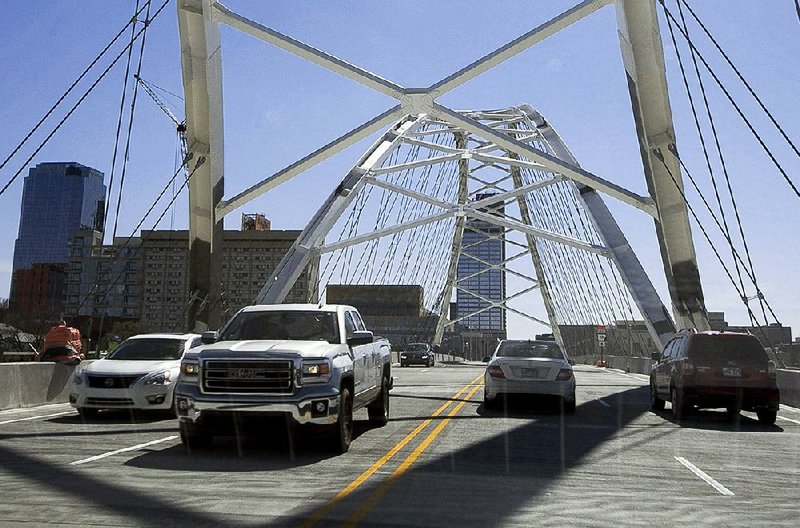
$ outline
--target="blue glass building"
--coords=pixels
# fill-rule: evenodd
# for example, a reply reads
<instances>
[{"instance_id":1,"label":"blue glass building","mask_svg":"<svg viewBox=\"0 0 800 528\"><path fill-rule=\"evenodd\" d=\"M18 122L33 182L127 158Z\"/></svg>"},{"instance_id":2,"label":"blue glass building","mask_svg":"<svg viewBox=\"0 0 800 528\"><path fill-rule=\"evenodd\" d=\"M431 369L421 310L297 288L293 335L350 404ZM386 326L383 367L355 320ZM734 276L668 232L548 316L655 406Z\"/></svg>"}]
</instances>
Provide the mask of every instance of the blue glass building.
<instances>
[{"instance_id":1,"label":"blue glass building","mask_svg":"<svg viewBox=\"0 0 800 528\"><path fill-rule=\"evenodd\" d=\"M505 271L498 267L505 259L505 247L504 228L490 223L475 219L471 219L466 222L461 245L461 253L457 267L457 281L461 289L457 290L457 314L459 318L472 314L491 305L482 299L498 302L503 301L506 297ZM471 331L503 334L506 330L506 316L504 308L494 307L470 316L459 323ZM502 202L494 207L490 207L488 212L503 215L504 209ZM491 195L479 194L474 198L479 201Z\"/></svg>"},{"instance_id":2,"label":"blue glass building","mask_svg":"<svg viewBox=\"0 0 800 528\"><path fill-rule=\"evenodd\" d=\"M106 190L103 173L75 162L47 162L30 169L24 183L18 236L15 245L13 263L14 272L31 268L34 263L67 263L69 259L69 241L78 229L85 228L102 231Z\"/></svg>"}]
</instances>

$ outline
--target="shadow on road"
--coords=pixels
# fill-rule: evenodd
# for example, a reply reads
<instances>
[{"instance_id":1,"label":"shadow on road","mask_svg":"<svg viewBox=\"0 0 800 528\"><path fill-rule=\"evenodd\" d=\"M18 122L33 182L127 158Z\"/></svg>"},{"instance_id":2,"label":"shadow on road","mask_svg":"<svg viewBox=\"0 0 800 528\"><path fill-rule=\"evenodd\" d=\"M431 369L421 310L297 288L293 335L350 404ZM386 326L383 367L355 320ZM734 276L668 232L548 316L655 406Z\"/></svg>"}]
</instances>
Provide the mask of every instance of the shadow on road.
<instances>
[{"instance_id":1,"label":"shadow on road","mask_svg":"<svg viewBox=\"0 0 800 528\"><path fill-rule=\"evenodd\" d=\"M677 420L670 409L662 411L650 411L680 427L693 429L738 432L784 432L783 428L774 424L762 424L758 420L743 414L731 416L724 410L694 410L684 415L681 420Z\"/></svg>"},{"instance_id":2,"label":"shadow on road","mask_svg":"<svg viewBox=\"0 0 800 528\"><path fill-rule=\"evenodd\" d=\"M337 455L332 451L326 452L319 447L329 440L329 432L317 427L293 427L288 430L285 424L275 421L265 424L244 428L237 434L215 436L213 444L209 447L195 450L189 455L183 445L166 449L147 452L126 462L126 466L174 471L244 472L279 471L316 463ZM366 420L354 420L353 441L374 427Z\"/></svg>"},{"instance_id":3,"label":"shadow on road","mask_svg":"<svg viewBox=\"0 0 800 528\"><path fill-rule=\"evenodd\" d=\"M648 387L639 387L614 394L615 410L607 409L593 401L582 403L574 416L566 416L547 399L510 399L507 407L491 410L484 409L483 405L475 405L473 414L463 410L462 417L480 417L476 423L489 425L496 419L510 418L527 419L526 423L455 450L446 455L427 462L414 464L392 487L363 521L364 526L379 522L383 526L403 525L410 522L415 526L493 526L506 524L514 514L538 500L547 500L545 496L549 487L636 419L648 411L649 397ZM374 493L381 493L381 483L377 481L363 486L348 496L316 526L337 526L362 504L375 500ZM313 514L311 510L265 526L288 526L301 524L304 519ZM625 432L632 435L645 433L647 428ZM408 518L413 511L413 522Z\"/></svg>"},{"instance_id":4,"label":"shadow on road","mask_svg":"<svg viewBox=\"0 0 800 528\"><path fill-rule=\"evenodd\" d=\"M152 423L162 421L171 421L175 426L175 430L177 430L177 421L174 414L170 411L146 411L113 409L114 410L103 410L97 413L97 415L91 418L85 418L76 413L49 419L47 421L54 423L67 424L133 424Z\"/></svg>"}]
</instances>

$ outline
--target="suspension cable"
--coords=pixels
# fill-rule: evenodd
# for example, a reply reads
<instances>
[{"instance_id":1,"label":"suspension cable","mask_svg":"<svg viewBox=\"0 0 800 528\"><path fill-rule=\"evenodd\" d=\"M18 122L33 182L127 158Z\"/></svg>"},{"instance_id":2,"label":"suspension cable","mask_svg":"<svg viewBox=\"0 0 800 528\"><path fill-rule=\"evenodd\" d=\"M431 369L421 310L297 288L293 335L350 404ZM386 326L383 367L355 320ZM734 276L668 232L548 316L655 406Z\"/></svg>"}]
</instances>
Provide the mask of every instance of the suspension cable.
<instances>
[{"instance_id":1,"label":"suspension cable","mask_svg":"<svg viewBox=\"0 0 800 528\"><path fill-rule=\"evenodd\" d=\"M130 25L135 23L136 18L142 10L140 9L135 14L90 63L51 107L22 140L3 161L0 165L0 171L4 168L11 159L24 145L79 83L123 34Z\"/></svg>"},{"instance_id":2,"label":"suspension cable","mask_svg":"<svg viewBox=\"0 0 800 528\"><path fill-rule=\"evenodd\" d=\"M737 201L733 191L731 181L719 141L715 125L706 94L704 85L697 62L697 59L692 49L691 56L708 117L726 184L727 189L731 202L740 237L742 241L744 253L750 270L755 278L755 268L752 259L747 238L745 235ZM688 36L688 28L684 16L682 5L679 1L678 4L679 12L684 29ZM767 319L763 298L760 294L758 297L763 316ZM718 195L717 198L718 204L723 217L723 223L725 220L724 211ZM739 274L739 264L734 260L737 270ZM716 184L714 184L715 193L716 195ZM745 289L742 282L742 291ZM712 182L714 182L713 175Z\"/></svg>"},{"instance_id":3,"label":"suspension cable","mask_svg":"<svg viewBox=\"0 0 800 528\"><path fill-rule=\"evenodd\" d=\"M730 93L688 36L680 28L678 28L690 47L696 54L704 66L738 114L767 155L778 170L795 195L800 199L800 190L791 179L786 171L778 161L764 141L744 114L740 107L735 101ZM677 21L669 10L665 5L663 0L659 0L667 17L672 19L677 25Z\"/></svg>"},{"instance_id":4,"label":"suspension cable","mask_svg":"<svg viewBox=\"0 0 800 528\"><path fill-rule=\"evenodd\" d=\"M737 76L770 120L798 157L800 157L800 151L765 105L732 61L696 14L685 0L677 0L679 7L681 3L685 6L695 20ZM663 4L663 0L660 0Z\"/></svg>"},{"instance_id":5,"label":"suspension cable","mask_svg":"<svg viewBox=\"0 0 800 528\"><path fill-rule=\"evenodd\" d=\"M719 192L705 139L698 116L694 99L688 81L681 54L676 41L672 20L667 17L667 23L672 43L678 62L684 86L690 105L691 110L712 186L721 217L724 235L729 241L737 277L742 291L746 291L738 261L733 256L733 244L725 212ZM701 87L703 97L706 107L707 115L711 123L713 134L722 161L723 158L713 122L712 116L699 71L694 53L690 52L694 64L697 77ZM688 34L688 28L684 19L680 1L676 0L680 13L684 31ZM727 170L725 176L727 180Z\"/></svg>"},{"instance_id":6,"label":"suspension cable","mask_svg":"<svg viewBox=\"0 0 800 528\"><path fill-rule=\"evenodd\" d=\"M131 60L132 60L134 39L136 32L136 23L139 19L134 15L127 57L118 113L110 174L104 209L103 226L104 231L107 224L114 184L120 138L125 105L128 89ZM136 0L136 12L139 13L139 0ZM116 231L116 219L115 221L114 233ZM149 0L147 4L149 9L150 4Z\"/></svg>"},{"instance_id":7,"label":"suspension cable","mask_svg":"<svg viewBox=\"0 0 800 528\"><path fill-rule=\"evenodd\" d=\"M62 118L56 126L38 146L3 187L0 191L0 196L6 191L22 172L31 161L42 149L49 141L86 98L96 87L99 83L109 72L113 67L121 58L128 49L129 44L118 54L112 62L91 85L75 104L71 107L67 114ZM150 20L154 20L163 10L169 2L169 0L165 0ZM137 34L137 38L144 31L140 30Z\"/></svg>"},{"instance_id":8,"label":"suspension cable","mask_svg":"<svg viewBox=\"0 0 800 528\"><path fill-rule=\"evenodd\" d=\"M134 82L128 121L126 136L125 150L123 156L121 173L112 236L112 240L116 234L123 195L125 178L126 176L130 150L131 138L138 92L139 84ZM135 74L136 79L140 76L146 40L147 32L150 22L148 19L150 10L151 0L147 0L147 12L144 24L138 57L137 70Z\"/></svg>"},{"instance_id":9,"label":"suspension cable","mask_svg":"<svg viewBox=\"0 0 800 528\"><path fill-rule=\"evenodd\" d=\"M700 221L698 216L693 207L688 201L684 192L681 188L675 176L667 165L663 154L661 150L657 148L651 152L659 159L675 185L688 209L713 252L728 278L739 294L741 299L745 297L743 292L740 292L737 284L731 273L711 239L707 231ZM757 320L755 315L747 302L743 302L747 311L753 320Z\"/></svg>"}]
</instances>

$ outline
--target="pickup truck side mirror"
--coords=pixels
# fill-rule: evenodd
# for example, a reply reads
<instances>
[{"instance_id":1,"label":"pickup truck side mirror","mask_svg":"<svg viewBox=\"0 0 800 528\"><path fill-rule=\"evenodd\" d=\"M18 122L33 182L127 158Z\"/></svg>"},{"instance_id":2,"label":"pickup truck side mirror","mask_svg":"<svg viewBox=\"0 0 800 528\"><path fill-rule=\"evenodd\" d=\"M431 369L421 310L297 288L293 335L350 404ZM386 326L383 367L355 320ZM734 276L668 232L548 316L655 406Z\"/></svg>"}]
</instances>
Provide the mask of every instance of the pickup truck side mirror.
<instances>
[{"instance_id":1,"label":"pickup truck side mirror","mask_svg":"<svg viewBox=\"0 0 800 528\"><path fill-rule=\"evenodd\" d=\"M354 331L347 339L347 344L352 347L362 345L373 343L374 339L373 333L370 331Z\"/></svg>"},{"instance_id":2,"label":"pickup truck side mirror","mask_svg":"<svg viewBox=\"0 0 800 528\"><path fill-rule=\"evenodd\" d=\"M491 358L490 356L484 356L482 360L485 364L486 363L490 362Z\"/></svg>"},{"instance_id":3,"label":"pickup truck side mirror","mask_svg":"<svg viewBox=\"0 0 800 528\"><path fill-rule=\"evenodd\" d=\"M218 338L218 331L206 331L201 334L201 342L204 344L208 344L215 343Z\"/></svg>"},{"instance_id":4,"label":"pickup truck side mirror","mask_svg":"<svg viewBox=\"0 0 800 528\"><path fill-rule=\"evenodd\" d=\"M651 360L655 361L659 361L661 356L662 355L658 352L651 352Z\"/></svg>"}]
</instances>

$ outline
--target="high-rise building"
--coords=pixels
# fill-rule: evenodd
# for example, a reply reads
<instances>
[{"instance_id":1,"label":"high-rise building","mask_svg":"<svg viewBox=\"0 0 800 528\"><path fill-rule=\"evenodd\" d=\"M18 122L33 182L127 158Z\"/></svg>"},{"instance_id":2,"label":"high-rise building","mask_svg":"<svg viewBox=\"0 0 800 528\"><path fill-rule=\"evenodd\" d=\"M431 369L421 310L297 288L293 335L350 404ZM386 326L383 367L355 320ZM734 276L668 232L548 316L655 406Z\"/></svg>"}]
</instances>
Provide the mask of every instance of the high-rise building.
<instances>
[{"instance_id":1,"label":"high-rise building","mask_svg":"<svg viewBox=\"0 0 800 528\"><path fill-rule=\"evenodd\" d=\"M506 297L506 279L502 264L505 259L505 245L504 228L481 220L471 219L466 222L462 240L461 253L457 267L457 280L459 287L457 291L457 319L465 318L458 323L472 332L492 333L504 336L506 332L506 318L505 309L498 307L488 308L492 302L502 302ZM486 212L503 215L504 207L501 201L498 205L485 208ZM476 201L488 198L491 194L477 194Z\"/></svg>"},{"instance_id":2,"label":"high-rise building","mask_svg":"<svg viewBox=\"0 0 800 528\"><path fill-rule=\"evenodd\" d=\"M24 279L35 265L68 264L70 250L69 246L71 238L79 229L92 229L102 232L106 190L103 173L75 162L47 162L30 169L24 183L19 228L14 250L11 301L12 305L17 306L17 299L30 298L32 294L25 289L37 282ZM53 297L46 302L48 306L59 306L63 301L63 288L57 287L50 290Z\"/></svg>"},{"instance_id":3,"label":"high-rise building","mask_svg":"<svg viewBox=\"0 0 800 528\"><path fill-rule=\"evenodd\" d=\"M116 238L113 245L87 247L88 235L82 232L72 240L72 256L68 265L66 315L92 321L93 332L98 332L101 318L106 329L116 320L138 320L145 329L152 331L182 331L187 327L188 305L192 294L188 289L189 234L187 230L142 231L142 237ZM225 318L231 316L242 307L251 304L280 261L295 241L301 231L265 230L246 230L240 231L227 230L223 232L222 296L209 302L219 303ZM287 297L286 302L307 302L318 286L319 258L311 262L298 279Z\"/></svg>"}]
</instances>

